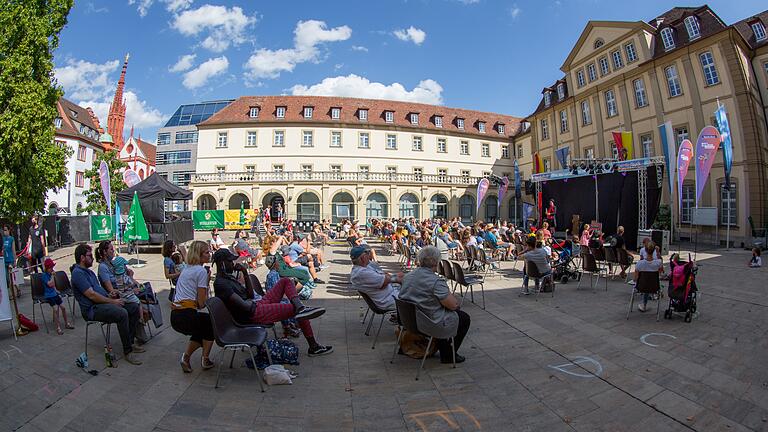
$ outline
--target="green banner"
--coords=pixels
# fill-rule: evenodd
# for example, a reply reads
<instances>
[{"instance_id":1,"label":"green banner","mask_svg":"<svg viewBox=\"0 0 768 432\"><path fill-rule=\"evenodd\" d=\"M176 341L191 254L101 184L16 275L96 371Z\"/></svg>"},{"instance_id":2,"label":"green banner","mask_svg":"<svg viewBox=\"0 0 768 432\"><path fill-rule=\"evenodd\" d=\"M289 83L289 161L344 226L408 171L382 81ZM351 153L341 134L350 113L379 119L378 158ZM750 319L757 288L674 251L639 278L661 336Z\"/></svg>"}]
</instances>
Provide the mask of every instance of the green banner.
<instances>
[{"instance_id":1,"label":"green banner","mask_svg":"<svg viewBox=\"0 0 768 432\"><path fill-rule=\"evenodd\" d=\"M214 228L224 229L225 225L224 210L197 210L192 212L193 228L195 230L210 230Z\"/></svg>"},{"instance_id":2,"label":"green banner","mask_svg":"<svg viewBox=\"0 0 768 432\"><path fill-rule=\"evenodd\" d=\"M113 216L107 215L92 215L90 218L90 233L91 241L96 241L109 240L114 238L114 227Z\"/></svg>"}]
</instances>

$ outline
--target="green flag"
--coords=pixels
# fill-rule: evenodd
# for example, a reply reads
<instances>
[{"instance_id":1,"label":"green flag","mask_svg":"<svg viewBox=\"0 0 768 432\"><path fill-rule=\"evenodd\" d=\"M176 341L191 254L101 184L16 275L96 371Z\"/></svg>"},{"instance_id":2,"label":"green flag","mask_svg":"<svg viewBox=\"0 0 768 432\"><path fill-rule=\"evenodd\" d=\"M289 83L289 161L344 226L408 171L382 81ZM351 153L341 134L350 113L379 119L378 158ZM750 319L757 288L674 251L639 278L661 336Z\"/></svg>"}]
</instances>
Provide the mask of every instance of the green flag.
<instances>
[{"instance_id":1,"label":"green flag","mask_svg":"<svg viewBox=\"0 0 768 432\"><path fill-rule=\"evenodd\" d=\"M242 226L246 224L246 220L244 206L244 201L241 201L241 204L239 218L239 224Z\"/></svg>"},{"instance_id":2,"label":"green flag","mask_svg":"<svg viewBox=\"0 0 768 432\"><path fill-rule=\"evenodd\" d=\"M138 240L149 240L149 235L142 211L139 201L137 193L135 191L128 216L124 233L124 241L127 242Z\"/></svg>"}]
</instances>

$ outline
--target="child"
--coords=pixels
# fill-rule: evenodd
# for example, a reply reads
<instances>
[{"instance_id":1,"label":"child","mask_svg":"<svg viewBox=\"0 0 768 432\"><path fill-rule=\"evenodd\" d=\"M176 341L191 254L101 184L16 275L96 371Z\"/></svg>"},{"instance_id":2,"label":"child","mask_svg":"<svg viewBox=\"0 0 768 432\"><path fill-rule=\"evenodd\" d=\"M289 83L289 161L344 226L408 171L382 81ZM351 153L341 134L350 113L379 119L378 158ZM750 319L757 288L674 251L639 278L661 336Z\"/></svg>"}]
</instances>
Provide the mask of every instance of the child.
<instances>
[{"instance_id":1,"label":"child","mask_svg":"<svg viewBox=\"0 0 768 432\"><path fill-rule=\"evenodd\" d=\"M758 248L753 248L752 251L752 256L750 261L749 262L749 267L754 268L758 268L762 266L761 254L761 250Z\"/></svg>"},{"instance_id":2,"label":"child","mask_svg":"<svg viewBox=\"0 0 768 432\"><path fill-rule=\"evenodd\" d=\"M74 329L74 325L69 323L66 309L58 292L55 287L55 283L53 277L55 262L50 257L44 260L44 271L41 276L42 283L45 289L45 302L52 306L53 312L54 322L56 326L56 331L58 335L62 335L63 331L60 325L59 318L59 311L62 312L66 330L67 329Z\"/></svg>"},{"instance_id":3,"label":"child","mask_svg":"<svg viewBox=\"0 0 768 432\"><path fill-rule=\"evenodd\" d=\"M187 265L184 261L181 253L179 252L174 252L171 256L174 265L174 269L175 273L179 274L181 273L183 269L187 267Z\"/></svg>"}]
</instances>

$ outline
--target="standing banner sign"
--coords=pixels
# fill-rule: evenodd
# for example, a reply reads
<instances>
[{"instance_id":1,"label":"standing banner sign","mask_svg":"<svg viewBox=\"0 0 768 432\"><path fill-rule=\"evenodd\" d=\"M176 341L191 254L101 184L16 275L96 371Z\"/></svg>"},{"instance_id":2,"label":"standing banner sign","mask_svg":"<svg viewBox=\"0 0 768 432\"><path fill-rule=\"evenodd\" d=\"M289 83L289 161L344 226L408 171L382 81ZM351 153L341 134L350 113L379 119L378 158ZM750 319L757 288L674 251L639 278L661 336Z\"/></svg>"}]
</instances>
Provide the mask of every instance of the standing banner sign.
<instances>
[{"instance_id":1,"label":"standing banner sign","mask_svg":"<svg viewBox=\"0 0 768 432\"><path fill-rule=\"evenodd\" d=\"M521 197L521 176L517 159L514 162L514 171L515 191L515 195L516 199L520 199Z\"/></svg>"},{"instance_id":2,"label":"standing banner sign","mask_svg":"<svg viewBox=\"0 0 768 432\"><path fill-rule=\"evenodd\" d=\"M245 218L241 219L241 210L223 210L224 216L224 228L228 230L237 229L250 229L250 222L255 216L255 211L252 209L244 209L243 212L244 217ZM240 223L242 219L243 223Z\"/></svg>"},{"instance_id":3,"label":"standing banner sign","mask_svg":"<svg viewBox=\"0 0 768 432\"><path fill-rule=\"evenodd\" d=\"M137 173L133 170L129 168L123 172L123 179L125 183L129 188L132 187L140 182L141 182L141 180Z\"/></svg>"},{"instance_id":4,"label":"standing banner sign","mask_svg":"<svg viewBox=\"0 0 768 432\"><path fill-rule=\"evenodd\" d=\"M489 180L486 178L482 178L478 184L477 189L477 194L476 211L478 211L485 196L489 188L490 184Z\"/></svg>"},{"instance_id":5,"label":"standing banner sign","mask_svg":"<svg viewBox=\"0 0 768 432\"><path fill-rule=\"evenodd\" d=\"M195 230L211 230L215 228L224 229L225 227L225 223L224 210L197 210L192 212L193 228Z\"/></svg>"},{"instance_id":6,"label":"standing banner sign","mask_svg":"<svg viewBox=\"0 0 768 432\"><path fill-rule=\"evenodd\" d=\"M105 161L101 161L99 168L99 174L100 182L105 200L107 204L108 214L112 214L111 199L111 191L109 171L108 165Z\"/></svg>"},{"instance_id":7,"label":"standing banner sign","mask_svg":"<svg viewBox=\"0 0 768 432\"><path fill-rule=\"evenodd\" d=\"M697 140L695 156L696 202L697 207L714 161L720 142L721 138L719 131L714 126L706 126L700 133Z\"/></svg>"},{"instance_id":8,"label":"standing banner sign","mask_svg":"<svg viewBox=\"0 0 768 432\"><path fill-rule=\"evenodd\" d=\"M732 165L733 155L732 141L731 138L730 129L726 113L725 106L720 105L715 112L715 116L717 121L718 127L721 137L723 153L725 180L725 188L729 190L730 188L730 178Z\"/></svg>"},{"instance_id":9,"label":"standing banner sign","mask_svg":"<svg viewBox=\"0 0 768 432\"><path fill-rule=\"evenodd\" d=\"M673 163L676 159L675 148L675 144L672 125L671 121L668 121L663 124L658 126L662 144L662 149L664 153L665 161L667 172L667 177L670 195L674 190L674 177L675 171Z\"/></svg>"},{"instance_id":10,"label":"standing banner sign","mask_svg":"<svg viewBox=\"0 0 768 432\"><path fill-rule=\"evenodd\" d=\"M686 139L681 143L678 153L677 165L678 179L678 201L679 209L682 210L682 190L684 179L685 179L690 162L693 158L693 146L690 140Z\"/></svg>"},{"instance_id":11,"label":"standing banner sign","mask_svg":"<svg viewBox=\"0 0 768 432\"><path fill-rule=\"evenodd\" d=\"M124 241L129 242L139 240L149 240L149 235L141 207L139 201L137 192L134 192L131 206L129 211L124 234Z\"/></svg>"},{"instance_id":12,"label":"standing banner sign","mask_svg":"<svg viewBox=\"0 0 768 432\"><path fill-rule=\"evenodd\" d=\"M507 176L504 176L499 187L499 192L497 198L497 202L498 212L497 212L500 216L500 210L502 201L504 197L504 196L507 192L509 184L509 180Z\"/></svg>"},{"instance_id":13,"label":"standing banner sign","mask_svg":"<svg viewBox=\"0 0 768 432\"><path fill-rule=\"evenodd\" d=\"M96 241L109 240L114 238L114 231L113 216L109 215L92 215L90 218L90 233L91 241Z\"/></svg>"}]
</instances>

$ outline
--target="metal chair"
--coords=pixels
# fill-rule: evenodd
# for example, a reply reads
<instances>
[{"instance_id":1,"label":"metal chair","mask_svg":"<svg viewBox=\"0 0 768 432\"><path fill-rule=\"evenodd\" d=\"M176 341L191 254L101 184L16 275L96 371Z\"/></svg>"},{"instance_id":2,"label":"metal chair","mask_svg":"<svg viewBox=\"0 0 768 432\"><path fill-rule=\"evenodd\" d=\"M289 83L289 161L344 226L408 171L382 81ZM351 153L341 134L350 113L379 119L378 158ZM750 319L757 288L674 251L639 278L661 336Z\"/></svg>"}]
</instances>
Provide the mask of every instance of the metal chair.
<instances>
[{"instance_id":1,"label":"metal chair","mask_svg":"<svg viewBox=\"0 0 768 432\"><path fill-rule=\"evenodd\" d=\"M262 380L262 375L256 365L255 357L252 348L255 347L263 346L269 359L269 351L265 344L267 331L263 326L238 326L235 322L222 300L216 297L211 297L206 302L209 311L216 343L221 348L215 388L218 388L220 378L221 366L223 362L223 355L228 350L248 350L257 375L261 391L265 391Z\"/></svg>"},{"instance_id":2,"label":"metal chair","mask_svg":"<svg viewBox=\"0 0 768 432\"><path fill-rule=\"evenodd\" d=\"M634 261L633 257L631 257L626 249L622 248L617 248L616 251L617 259L617 263L619 267L626 266L625 274L627 275L626 280L630 279L629 278L629 271Z\"/></svg>"},{"instance_id":3,"label":"metal chair","mask_svg":"<svg viewBox=\"0 0 768 432\"><path fill-rule=\"evenodd\" d=\"M74 323L75 316L74 307L76 302L69 278L65 271L58 271L54 273L54 280L56 288L60 293L62 297L66 299L69 306L71 315Z\"/></svg>"},{"instance_id":4,"label":"metal chair","mask_svg":"<svg viewBox=\"0 0 768 432\"><path fill-rule=\"evenodd\" d=\"M111 329L112 323L109 323L98 321L89 320L87 316L83 312L82 317L86 321L85 342L85 348L84 350L86 358L88 357L88 343L89 327L92 325L100 325L100 329L102 333L104 340L105 346L111 346ZM108 327L107 328L105 333L104 327Z\"/></svg>"},{"instance_id":5,"label":"metal chair","mask_svg":"<svg viewBox=\"0 0 768 432\"><path fill-rule=\"evenodd\" d=\"M381 315L381 319L376 335L375 335L371 349L375 349L375 345L381 330L385 316L395 312L394 310L384 309L379 308L373 301L370 296L363 292L358 290L359 295L361 296L366 303L369 309L372 313L371 318L365 332L365 336L369 336L370 330L376 315Z\"/></svg>"},{"instance_id":6,"label":"metal chair","mask_svg":"<svg viewBox=\"0 0 768 432\"><path fill-rule=\"evenodd\" d=\"M452 293L456 288L456 283L455 276L453 271L451 262L447 260L441 260L438 266L439 272L442 272L442 275L446 278L446 282L450 282L452 289Z\"/></svg>"},{"instance_id":7,"label":"metal chair","mask_svg":"<svg viewBox=\"0 0 768 432\"><path fill-rule=\"evenodd\" d=\"M484 279L482 276L476 275L465 276L464 271L458 263L452 263L454 278L458 286L469 290L471 302L474 303L473 294L473 286L480 285L481 289L482 303L482 308L485 309L484 288ZM464 295L462 291L462 302L463 304Z\"/></svg>"},{"instance_id":8,"label":"metal chair","mask_svg":"<svg viewBox=\"0 0 768 432\"><path fill-rule=\"evenodd\" d=\"M610 246L602 248L604 252L605 258L605 262L610 273L612 279L615 275L615 270L618 266L617 248Z\"/></svg>"},{"instance_id":9,"label":"metal chair","mask_svg":"<svg viewBox=\"0 0 768 432\"><path fill-rule=\"evenodd\" d=\"M600 248L596 248L590 247L590 252L595 259L596 263L599 267L603 267L607 268L607 262L605 253L605 249L602 245Z\"/></svg>"},{"instance_id":10,"label":"metal chair","mask_svg":"<svg viewBox=\"0 0 768 432\"><path fill-rule=\"evenodd\" d=\"M500 263L498 260L488 257L485 250L479 247L476 249L478 256L479 260L484 271L484 278L487 278L489 273L501 277L501 273L497 271L500 267Z\"/></svg>"},{"instance_id":11,"label":"metal chair","mask_svg":"<svg viewBox=\"0 0 768 432\"><path fill-rule=\"evenodd\" d=\"M545 275L541 274L537 266L534 262L530 261L526 261L526 274L529 279L533 278L535 282L534 286L536 287L535 291L536 295L536 300L538 300L538 296L541 291L544 284L548 279L552 286L552 297L554 297L555 291L555 280L553 276L553 271Z\"/></svg>"},{"instance_id":12,"label":"metal chair","mask_svg":"<svg viewBox=\"0 0 768 432\"><path fill-rule=\"evenodd\" d=\"M633 308L635 294L661 294L661 286L659 278L659 271L643 271L638 273L638 278L631 294L629 308L626 319L628 320ZM657 306L656 321L659 321L661 298L657 302Z\"/></svg>"},{"instance_id":13,"label":"metal chair","mask_svg":"<svg viewBox=\"0 0 768 432\"><path fill-rule=\"evenodd\" d=\"M33 321L36 322L35 305L37 304L41 312L42 319L47 333L49 332L42 305L45 301L45 289L43 285L41 275L38 273L34 273L30 275L31 291L33 303L32 305L33 309Z\"/></svg>"},{"instance_id":14,"label":"metal chair","mask_svg":"<svg viewBox=\"0 0 768 432\"><path fill-rule=\"evenodd\" d=\"M408 331L416 334L420 334L429 338L428 344L416 375L415 380L418 380L420 372L423 368L426 359L430 352L431 345L434 337L428 334L422 332L418 329L417 320L417 313L424 314L418 310L416 304L396 298L395 301L398 315L398 319L401 326L401 331L394 349L393 355L390 363L393 363L397 350L400 345L404 331ZM452 349L453 353L453 367L456 368L455 357L455 349ZM454 348L454 337L450 338L451 347Z\"/></svg>"},{"instance_id":15,"label":"metal chair","mask_svg":"<svg viewBox=\"0 0 768 432\"><path fill-rule=\"evenodd\" d=\"M582 276L585 272L590 274L590 287L595 291L597 283L593 285L593 275L597 275L597 282L599 283L600 275L604 273L605 269L598 266L597 262L594 256L590 253L582 253ZM579 277L579 282L577 285L577 291L579 288L583 277ZM607 275L605 278L605 289L607 292Z\"/></svg>"}]
</instances>

